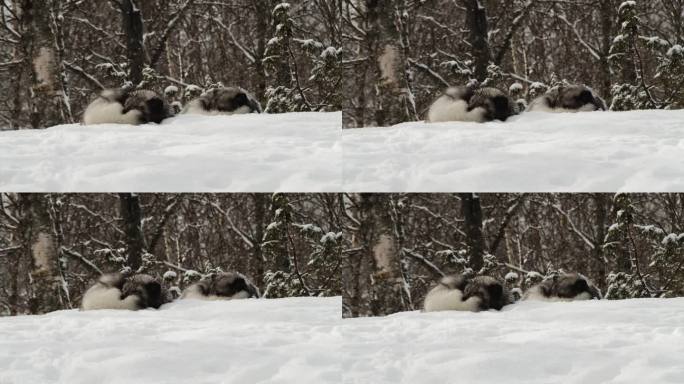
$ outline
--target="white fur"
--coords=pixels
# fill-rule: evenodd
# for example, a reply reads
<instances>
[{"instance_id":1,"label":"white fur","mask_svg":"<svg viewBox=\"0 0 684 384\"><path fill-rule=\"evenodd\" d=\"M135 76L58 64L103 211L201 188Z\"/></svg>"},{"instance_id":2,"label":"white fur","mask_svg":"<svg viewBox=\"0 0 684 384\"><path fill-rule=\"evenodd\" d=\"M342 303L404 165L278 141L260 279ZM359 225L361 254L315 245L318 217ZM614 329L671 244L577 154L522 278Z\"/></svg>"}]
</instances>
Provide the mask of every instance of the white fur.
<instances>
[{"instance_id":1,"label":"white fur","mask_svg":"<svg viewBox=\"0 0 684 384\"><path fill-rule=\"evenodd\" d=\"M522 300L531 300L551 302L566 302L580 300L591 300L591 295L587 292L583 292L577 295L573 298L562 298L555 296L547 297L543 295L541 291L539 286L534 286L527 291L524 296Z\"/></svg>"},{"instance_id":2,"label":"white fur","mask_svg":"<svg viewBox=\"0 0 684 384\"><path fill-rule=\"evenodd\" d=\"M590 103L585 104L580 109L553 108L549 106L548 99L544 96L540 96L532 101L526 111L533 112L563 113L590 112L595 111L596 107Z\"/></svg>"},{"instance_id":3,"label":"white fur","mask_svg":"<svg viewBox=\"0 0 684 384\"><path fill-rule=\"evenodd\" d=\"M209 301L228 300L241 299L245 299L249 298L249 293L243 290L229 297L224 296L210 295L204 295L198 287L197 285L192 285L186 289L183 293L181 297L183 299L208 300Z\"/></svg>"},{"instance_id":4,"label":"white fur","mask_svg":"<svg viewBox=\"0 0 684 384\"><path fill-rule=\"evenodd\" d=\"M455 99L447 95L443 95L433 102L428 112L427 121L431 123L453 121L476 122L484 122L485 120L484 116L486 112L484 108L478 107L468 112L468 104L465 100L459 99Z\"/></svg>"},{"instance_id":5,"label":"white fur","mask_svg":"<svg viewBox=\"0 0 684 384\"><path fill-rule=\"evenodd\" d=\"M124 107L120 103L109 101L102 97L99 97L92 102L91 102L85 111L83 117L84 124L88 125L97 124L105 124L109 123L120 124L126 124L137 125L141 116L141 112L138 110L131 110L124 114L122 112Z\"/></svg>"},{"instance_id":6,"label":"white fur","mask_svg":"<svg viewBox=\"0 0 684 384\"><path fill-rule=\"evenodd\" d=\"M210 116L221 115L246 114L251 113L250 107L246 106L242 106L233 111L230 112L214 110L208 110L204 108L201 104L197 98L188 103L182 113L187 114L210 115Z\"/></svg>"},{"instance_id":7,"label":"white fur","mask_svg":"<svg viewBox=\"0 0 684 384\"><path fill-rule=\"evenodd\" d=\"M116 288L108 287L100 283L94 284L94 286L87 290L82 300L82 309L85 310L111 309L130 310L137 310L138 296L134 295L128 296L122 300L121 298L121 291Z\"/></svg>"},{"instance_id":8,"label":"white fur","mask_svg":"<svg viewBox=\"0 0 684 384\"><path fill-rule=\"evenodd\" d=\"M449 310L460 311L467 311L478 312L481 299L478 297L472 297L464 301L463 298L463 292L458 289L451 289L441 284L439 284L427 293L424 303L424 309L426 312L445 311Z\"/></svg>"}]
</instances>

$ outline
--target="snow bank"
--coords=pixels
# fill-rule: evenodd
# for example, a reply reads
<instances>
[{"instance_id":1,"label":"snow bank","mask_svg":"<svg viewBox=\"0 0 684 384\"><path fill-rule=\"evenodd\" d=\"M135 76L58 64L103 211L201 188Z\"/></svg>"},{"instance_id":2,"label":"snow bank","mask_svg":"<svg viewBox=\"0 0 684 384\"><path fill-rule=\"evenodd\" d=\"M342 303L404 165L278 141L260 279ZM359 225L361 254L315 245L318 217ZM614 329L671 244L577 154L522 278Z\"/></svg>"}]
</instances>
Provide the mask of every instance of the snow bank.
<instances>
[{"instance_id":1,"label":"snow bank","mask_svg":"<svg viewBox=\"0 0 684 384\"><path fill-rule=\"evenodd\" d=\"M239 383L300 383L323 384L340 382L339 359L340 334L338 325L341 314L341 299L337 298L294 298L211 302L190 300L178 301L164 306L159 310L147 310L135 312L108 310L82 312L75 310L54 312L46 315L0 318L0 384L62 383L66 384L119 383L169 384L174 383Z\"/></svg>"},{"instance_id":2,"label":"snow bank","mask_svg":"<svg viewBox=\"0 0 684 384\"><path fill-rule=\"evenodd\" d=\"M200 116L182 115L165 121L160 125L151 124L139 126L117 125L112 124L87 126L75 124L57 126L43 130L0 131L0 190L18 192L66 191L79 192L123 191L152 192L183 192L187 191L210 192L227 191L272 192L276 191L305 192L337 191L341 189L341 148L340 143L341 113L289 113L285 114L257 114L226 116Z\"/></svg>"},{"instance_id":3,"label":"snow bank","mask_svg":"<svg viewBox=\"0 0 684 384\"><path fill-rule=\"evenodd\" d=\"M684 365L680 359L684 354L684 298L672 299L649 299L614 301L592 301L565 303L524 302L507 307L501 312L439 312L433 313L405 312L382 318L364 318L343 320L342 368L347 383L430 384L438 383L501 384L515 384L658 383L681 383L684 376Z\"/></svg>"},{"instance_id":4,"label":"snow bank","mask_svg":"<svg viewBox=\"0 0 684 384\"><path fill-rule=\"evenodd\" d=\"M382 128L346 129L343 133L344 189L348 191L382 192L397 191L433 192L454 191L505 192L537 192L570 191L574 192L621 191L675 192L684 190L684 110L672 111L650 110L626 112L598 112L569 114L525 113L504 123L496 122L482 124L457 122L432 124L417 122Z\"/></svg>"}]
</instances>

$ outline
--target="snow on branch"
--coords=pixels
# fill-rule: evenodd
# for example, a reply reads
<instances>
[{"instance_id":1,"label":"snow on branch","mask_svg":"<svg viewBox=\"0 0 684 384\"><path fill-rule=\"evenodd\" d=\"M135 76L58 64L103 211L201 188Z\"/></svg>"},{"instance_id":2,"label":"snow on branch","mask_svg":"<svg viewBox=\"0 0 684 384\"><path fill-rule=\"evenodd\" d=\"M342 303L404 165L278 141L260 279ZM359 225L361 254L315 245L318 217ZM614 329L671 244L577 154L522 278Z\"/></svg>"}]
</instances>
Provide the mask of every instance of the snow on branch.
<instances>
[{"instance_id":1,"label":"snow on branch","mask_svg":"<svg viewBox=\"0 0 684 384\"><path fill-rule=\"evenodd\" d=\"M246 57L251 63L255 63L256 59L254 55L246 49L243 45L239 43L237 39L232 32L232 27L234 23L231 23L228 27L221 21L215 17L210 18L219 25L223 29L227 31L233 43Z\"/></svg>"},{"instance_id":2,"label":"snow on branch","mask_svg":"<svg viewBox=\"0 0 684 384\"><path fill-rule=\"evenodd\" d=\"M150 61L150 67L153 67L157 62L161 56L164 51L165 45L171 33L174 29L181 17L184 12L193 4L194 0L186 0L186 2L180 6L172 16L167 25L160 38L155 51Z\"/></svg>"},{"instance_id":3,"label":"snow on branch","mask_svg":"<svg viewBox=\"0 0 684 384\"><path fill-rule=\"evenodd\" d=\"M592 240L576 226L575 222L570 218L568 213L562 210L560 206L556 204L551 204L552 207L558 212L565 217L567 221L570 225L573 232L577 234L580 238L582 240L589 246L589 248L593 250L596 246Z\"/></svg>"},{"instance_id":4,"label":"snow on branch","mask_svg":"<svg viewBox=\"0 0 684 384\"><path fill-rule=\"evenodd\" d=\"M576 26L577 22L571 23L565 16L560 14L556 14L556 17L570 27L572 31L576 36L578 40L589 52L596 60L601 60L601 56L598 52L599 50L584 40L578 30Z\"/></svg>"},{"instance_id":5,"label":"snow on branch","mask_svg":"<svg viewBox=\"0 0 684 384\"><path fill-rule=\"evenodd\" d=\"M86 258L78 252L72 250L63 246L61 248L61 252L66 255L75 258L80 261L85 265L101 275L103 272L91 261Z\"/></svg>"},{"instance_id":6,"label":"snow on branch","mask_svg":"<svg viewBox=\"0 0 684 384\"><path fill-rule=\"evenodd\" d=\"M422 255L419 254L412 250L405 248L403 248L401 252L419 262L429 270L436 275L444 277L445 273L438 268L435 264L428 260Z\"/></svg>"},{"instance_id":7,"label":"snow on branch","mask_svg":"<svg viewBox=\"0 0 684 384\"><path fill-rule=\"evenodd\" d=\"M431 69L425 64L420 63L413 59L408 59L410 63L410 64L423 71L431 77L436 80L440 83L445 87L449 87L450 85L447 81L436 72Z\"/></svg>"}]
</instances>

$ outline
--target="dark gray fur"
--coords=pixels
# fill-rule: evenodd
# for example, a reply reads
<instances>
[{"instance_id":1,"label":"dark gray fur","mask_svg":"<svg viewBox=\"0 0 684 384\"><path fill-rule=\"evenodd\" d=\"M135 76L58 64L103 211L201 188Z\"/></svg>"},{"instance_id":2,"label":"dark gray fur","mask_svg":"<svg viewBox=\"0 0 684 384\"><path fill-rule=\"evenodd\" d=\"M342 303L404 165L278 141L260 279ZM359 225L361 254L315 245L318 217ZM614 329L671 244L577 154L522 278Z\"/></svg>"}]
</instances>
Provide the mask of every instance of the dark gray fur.
<instances>
[{"instance_id":1,"label":"dark gray fur","mask_svg":"<svg viewBox=\"0 0 684 384\"><path fill-rule=\"evenodd\" d=\"M136 296L136 309L143 309L151 307L157 309L167 301L167 297L159 281L147 274L137 274L127 277L119 273L104 274L99 278L96 284L108 289L116 289L121 292L119 299L123 300L131 296Z\"/></svg>"},{"instance_id":2,"label":"dark gray fur","mask_svg":"<svg viewBox=\"0 0 684 384\"><path fill-rule=\"evenodd\" d=\"M439 283L450 289L457 289L463 292L463 302L472 297L476 297L480 298L479 310L482 311L492 309L500 310L506 305L512 303L512 299L510 294L503 284L494 278L489 276L479 276L472 278L468 278L461 275L452 276L448 279L444 279Z\"/></svg>"},{"instance_id":3,"label":"dark gray fur","mask_svg":"<svg viewBox=\"0 0 684 384\"><path fill-rule=\"evenodd\" d=\"M473 90L468 90L465 94L464 100L468 100L468 111L481 107L485 109L485 119L488 121L496 120L505 121L511 116L518 114L517 105L513 100L508 97L505 93L498 89L490 87L485 87Z\"/></svg>"},{"instance_id":4,"label":"dark gray fur","mask_svg":"<svg viewBox=\"0 0 684 384\"><path fill-rule=\"evenodd\" d=\"M486 310L493 309L500 310L506 305L511 303L511 298L509 293L503 284L494 278L489 276L477 276L467 281L463 291L464 293L463 299L466 300L473 296L481 298L480 306L480 310Z\"/></svg>"},{"instance_id":5,"label":"dark gray fur","mask_svg":"<svg viewBox=\"0 0 684 384\"><path fill-rule=\"evenodd\" d=\"M126 279L121 289L122 293L122 298L132 295L135 295L139 297L138 304L139 308L142 309L150 307L157 309L166 302L166 295L159 281L150 275L144 274L136 274Z\"/></svg>"},{"instance_id":6,"label":"dark gray fur","mask_svg":"<svg viewBox=\"0 0 684 384\"><path fill-rule=\"evenodd\" d=\"M579 110L584 106L588 104L592 105L595 110L600 110L605 111L607 108L605 101L590 88L583 85L569 85L567 86L559 86L549 89L542 97L542 101L550 108L554 108L570 110Z\"/></svg>"},{"instance_id":7,"label":"dark gray fur","mask_svg":"<svg viewBox=\"0 0 684 384\"><path fill-rule=\"evenodd\" d=\"M479 107L485 109L484 121L500 120L505 122L509 117L519 113L517 105L514 101L503 92L498 89L490 87L476 88L474 89L469 87L462 86L448 88L445 95L455 100L462 100L468 103L467 113Z\"/></svg>"},{"instance_id":8,"label":"dark gray fur","mask_svg":"<svg viewBox=\"0 0 684 384\"><path fill-rule=\"evenodd\" d=\"M124 106L123 112L124 114L130 110L136 109L142 112L141 119L141 124L152 122L159 124L165 119L174 115L173 110L163 97L150 90L136 90L129 92L123 104Z\"/></svg>"},{"instance_id":9,"label":"dark gray fur","mask_svg":"<svg viewBox=\"0 0 684 384\"><path fill-rule=\"evenodd\" d=\"M257 99L244 89L239 87L223 87L211 89L201 95L197 100L199 106L206 111L216 111L220 113L229 113L235 111L239 108L245 106L249 108L250 113L261 113L262 109Z\"/></svg>"},{"instance_id":10,"label":"dark gray fur","mask_svg":"<svg viewBox=\"0 0 684 384\"><path fill-rule=\"evenodd\" d=\"M116 89L110 89L102 92L100 97L110 102L120 103L123 107L122 113L125 114L132 110L137 110L141 112L140 118L138 124L143 124L151 122L159 124L165 119L174 115L173 110L163 97L151 90L128 90L120 88Z\"/></svg>"},{"instance_id":11,"label":"dark gray fur","mask_svg":"<svg viewBox=\"0 0 684 384\"><path fill-rule=\"evenodd\" d=\"M243 291L247 293L250 298L260 298L260 293L257 287L246 277L240 273L236 272L224 272L196 283L196 286L203 295L208 296L214 295L215 296L229 298Z\"/></svg>"},{"instance_id":12,"label":"dark gray fur","mask_svg":"<svg viewBox=\"0 0 684 384\"><path fill-rule=\"evenodd\" d=\"M601 299L601 293L593 284L589 282L587 278L580 274L572 273L553 277L542 282L538 285L539 293L548 298L574 299L578 295L587 292L591 297L591 299Z\"/></svg>"}]
</instances>

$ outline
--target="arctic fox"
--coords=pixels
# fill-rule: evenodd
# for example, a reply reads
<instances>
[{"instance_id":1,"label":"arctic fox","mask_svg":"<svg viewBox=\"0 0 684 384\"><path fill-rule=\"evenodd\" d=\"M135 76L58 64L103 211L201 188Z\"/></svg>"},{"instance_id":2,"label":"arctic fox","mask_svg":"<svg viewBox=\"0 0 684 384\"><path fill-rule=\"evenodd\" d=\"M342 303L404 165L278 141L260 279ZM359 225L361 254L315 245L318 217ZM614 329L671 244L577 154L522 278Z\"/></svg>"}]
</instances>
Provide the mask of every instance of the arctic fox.
<instances>
[{"instance_id":1,"label":"arctic fox","mask_svg":"<svg viewBox=\"0 0 684 384\"><path fill-rule=\"evenodd\" d=\"M543 95L532 101L526 111L535 111L561 113L564 112L583 112L588 111L607 110L605 101L590 88L582 85L572 85L568 86L557 86L550 89Z\"/></svg>"},{"instance_id":2,"label":"arctic fox","mask_svg":"<svg viewBox=\"0 0 684 384\"><path fill-rule=\"evenodd\" d=\"M245 90L239 87L225 87L212 89L204 93L197 98L189 102L183 110L182 114L225 115L255 113L262 113L261 106L255 98Z\"/></svg>"},{"instance_id":3,"label":"arctic fox","mask_svg":"<svg viewBox=\"0 0 684 384\"><path fill-rule=\"evenodd\" d=\"M439 122L455 121L474 122L485 122L495 120L505 121L509 117L518 113L516 104L508 96L498 89L488 87L476 89L472 89L465 87L449 87L443 95L436 99L430 107L427 116L427 121L432 123Z\"/></svg>"},{"instance_id":4,"label":"arctic fox","mask_svg":"<svg viewBox=\"0 0 684 384\"><path fill-rule=\"evenodd\" d=\"M151 122L158 123L173 115L172 109L164 99L154 92L149 90L137 90L129 91L120 89L109 89L102 91L100 95L88 105L83 116L83 123L87 125L112 123L137 125Z\"/></svg>"},{"instance_id":5,"label":"arctic fox","mask_svg":"<svg viewBox=\"0 0 684 384\"><path fill-rule=\"evenodd\" d=\"M257 287L243 275L237 272L220 273L212 278L202 280L192 285L185 289L181 297L183 299L220 300L226 300L254 298L259 298L260 294Z\"/></svg>"},{"instance_id":6,"label":"arctic fox","mask_svg":"<svg viewBox=\"0 0 684 384\"><path fill-rule=\"evenodd\" d=\"M470 311L474 312L492 309L500 310L504 306L511 302L510 295L503 285L494 278L487 276L480 276L470 279L459 275L457 276L449 276L442 278L438 285L431 289L426 296L424 303L424 310L428 312L452 310L459 311Z\"/></svg>"},{"instance_id":7,"label":"arctic fox","mask_svg":"<svg viewBox=\"0 0 684 384\"><path fill-rule=\"evenodd\" d=\"M82 300L81 308L85 310L108 309L138 310L150 307L155 308L159 308L165 301L161 285L156 279L149 275L143 274L138 274L127 278L118 273L102 275L96 283L86 291Z\"/></svg>"}]
</instances>

